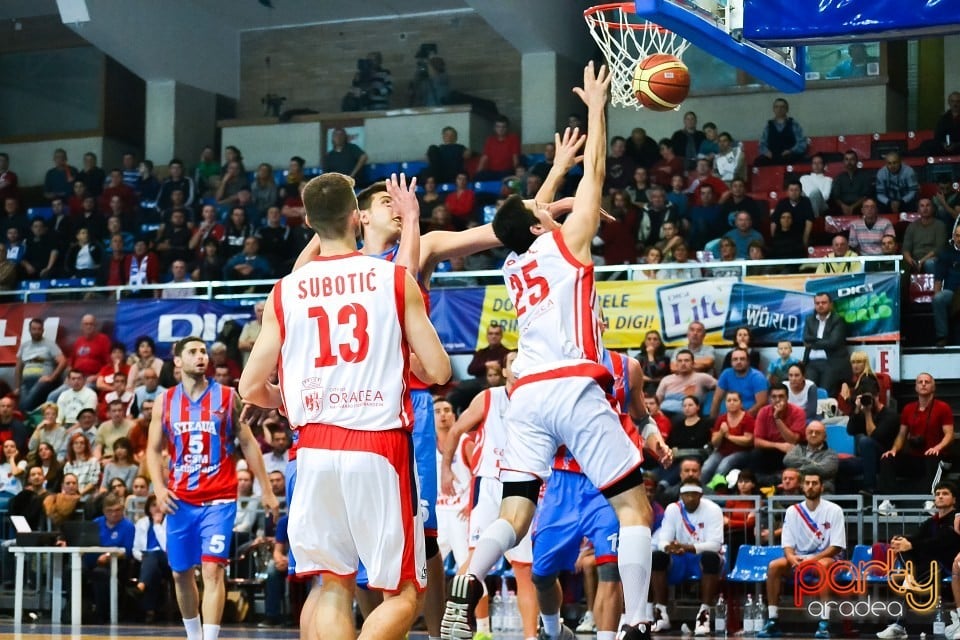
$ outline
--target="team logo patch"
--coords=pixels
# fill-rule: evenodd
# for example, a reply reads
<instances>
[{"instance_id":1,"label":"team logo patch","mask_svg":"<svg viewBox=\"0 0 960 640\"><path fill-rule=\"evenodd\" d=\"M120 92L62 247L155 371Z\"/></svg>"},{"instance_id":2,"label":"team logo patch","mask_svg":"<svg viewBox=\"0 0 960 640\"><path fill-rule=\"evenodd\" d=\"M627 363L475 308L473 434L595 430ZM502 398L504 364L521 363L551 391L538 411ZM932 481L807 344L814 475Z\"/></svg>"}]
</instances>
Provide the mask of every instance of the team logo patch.
<instances>
[{"instance_id":1,"label":"team logo patch","mask_svg":"<svg viewBox=\"0 0 960 640\"><path fill-rule=\"evenodd\" d=\"M309 422L319 417L323 410L324 400L323 387L301 389L301 401L305 419Z\"/></svg>"}]
</instances>

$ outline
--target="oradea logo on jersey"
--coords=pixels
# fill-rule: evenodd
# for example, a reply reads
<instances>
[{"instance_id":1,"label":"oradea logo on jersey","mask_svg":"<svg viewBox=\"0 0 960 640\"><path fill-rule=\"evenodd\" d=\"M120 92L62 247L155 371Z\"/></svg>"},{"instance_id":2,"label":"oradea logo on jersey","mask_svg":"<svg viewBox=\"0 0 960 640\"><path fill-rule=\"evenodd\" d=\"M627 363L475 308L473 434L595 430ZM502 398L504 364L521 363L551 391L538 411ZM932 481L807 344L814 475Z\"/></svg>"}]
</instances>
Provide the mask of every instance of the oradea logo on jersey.
<instances>
[{"instance_id":1,"label":"oradea logo on jersey","mask_svg":"<svg viewBox=\"0 0 960 640\"><path fill-rule=\"evenodd\" d=\"M301 398L301 402L305 420L308 422L317 418L322 414L324 403L324 390L319 378L308 378L302 381Z\"/></svg>"},{"instance_id":2,"label":"oradea logo on jersey","mask_svg":"<svg viewBox=\"0 0 960 640\"><path fill-rule=\"evenodd\" d=\"M685 337L690 323L701 322L708 332L722 328L727 315L731 291L735 279L718 279L716 280L701 280L693 282L665 286L657 289L657 299L660 316L662 334L666 341Z\"/></svg>"},{"instance_id":3,"label":"oradea logo on jersey","mask_svg":"<svg viewBox=\"0 0 960 640\"><path fill-rule=\"evenodd\" d=\"M907 561L903 567L897 566L897 553L889 548L885 558L855 563L843 559L825 566L814 560L804 560L794 570L794 605L802 608L804 596L815 596L805 607L811 616L819 619L825 606L845 617L855 616L860 617L869 616L899 618L904 614L903 601L912 610L921 614L929 613L936 607L940 593L940 571L937 562L930 562L928 580L918 581L913 561ZM904 599L874 600L868 594L868 579L871 575L884 576L891 591ZM822 601L820 595L842 599ZM910 588L904 588L908 582Z\"/></svg>"}]
</instances>

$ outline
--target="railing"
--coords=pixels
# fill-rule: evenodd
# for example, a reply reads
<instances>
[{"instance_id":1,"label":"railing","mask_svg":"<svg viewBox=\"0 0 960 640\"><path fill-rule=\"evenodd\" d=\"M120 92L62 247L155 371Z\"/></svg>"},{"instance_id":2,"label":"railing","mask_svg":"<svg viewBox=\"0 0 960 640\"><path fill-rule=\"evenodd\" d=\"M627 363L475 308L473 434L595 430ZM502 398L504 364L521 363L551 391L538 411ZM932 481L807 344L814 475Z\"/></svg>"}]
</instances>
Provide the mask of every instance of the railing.
<instances>
[{"instance_id":1,"label":"railing","mask_svg":"<svg viewBox=\"0 0 960 640\"><path fill-rule=\"evenodd\" d=\"M119 300L130 294L135 293L182 289L191 289L196 292L191 298L213 300L263 298L266 291L275 284L276 279L236 281L209 281L136 285L51 288L0 292L0 302L29 302L31 297L44 296L84 296L90 294L99 294ZM613 265L596 266L595 271L599 274L611 274L608 278L598 274L598 279L648 280L647 275L637 275L644 271L660 272L665 271L690 271L695 269L707 272L720 269L726 271L739 270L740 277L748 277L751 269L774 267L815 267L825 262L824 257L792 260L741 260L726 262L713 261L680 263ZM431 279L432 286L465 286L453 281L474 280L469 286L477 286L485 284L501 284L503 276L499 269L489 270L445 272L434 273ZM845 258L831 258L829 262L857 264L865 271L868 264L878 264L877 274L899 272L902 257L898 255L888 256L860 256ZM815 275L812 271L802 271L801 275ZM261 292L237 291L252 289L262 289ZM626 278L616 278L625 274Z\"/></svg>"}]
</instances>

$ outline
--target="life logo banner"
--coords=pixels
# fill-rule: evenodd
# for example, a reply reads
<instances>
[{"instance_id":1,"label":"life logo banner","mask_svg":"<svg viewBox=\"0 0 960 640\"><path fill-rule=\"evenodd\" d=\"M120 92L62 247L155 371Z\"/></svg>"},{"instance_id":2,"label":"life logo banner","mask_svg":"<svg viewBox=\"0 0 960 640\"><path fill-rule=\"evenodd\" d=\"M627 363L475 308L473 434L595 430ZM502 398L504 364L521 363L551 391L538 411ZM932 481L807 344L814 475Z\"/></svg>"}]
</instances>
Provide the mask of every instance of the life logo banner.
<instances>
[{"instance_id":1,"label":"life logo banner","mask_svg":"<svg viewBox=\"0 0 960 640\"><path fill-rule=\"evenodd\" d=\"M684 338L691 322L701 322L708 333L721 331L726 321L732 286L738 281L734 278L718 278L710 280L700 280L662 286L656 290L656 298L660 317L661 333L665 341Z\"/></svg>"},{"instance_id":2,"label":"life logo banner","mask_svg":"<svg viewBox=\"0 0 960 640\"><path fill-rule=\"evenodd\" d=\"M750 328L752 342L759 344L774 344L780 341L801 342L805 317L813 310L813 295L801 292L777 289L738 282L732 285L728 316L723 329L723 338L733 341L737 328L744 327Z\"/></svg>"}]
</instances>

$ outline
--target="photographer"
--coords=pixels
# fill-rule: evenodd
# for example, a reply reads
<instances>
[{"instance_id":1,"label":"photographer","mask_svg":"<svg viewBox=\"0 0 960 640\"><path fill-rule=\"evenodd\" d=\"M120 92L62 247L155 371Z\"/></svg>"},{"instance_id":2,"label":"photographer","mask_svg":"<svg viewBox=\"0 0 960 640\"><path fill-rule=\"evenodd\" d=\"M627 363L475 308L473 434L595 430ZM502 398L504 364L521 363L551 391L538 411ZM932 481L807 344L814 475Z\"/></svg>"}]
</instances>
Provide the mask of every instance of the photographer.
<instances>
[{"instance_id":1,"label":"photographer","mask_svg":"<svg viewBox=\"0 0 960 640\"><path fill-rule=\"evenodd\" d=\"M852 411L846 426L847 433L856 438L856 452L862 463L862 489L871 494L876 492L878 487L878 470L881 454L891 449L899 431L899 417L896 412L887 407L871 392L855 396Z\"/></svg>"},{"instance_id":2,"label":"photographer","mask_svg":"<svg viewBox=\"0 0 960 640\"><path fill-rule=\"evenodd\" d=\"M410 106L437 106L447 104L449 100L450 88L444 59L438 55L436 44L422 44L416 54L416 68L414 78L410 85Z\"/></svg>"},{"instance_id":3,"label":"photographer","mask_svg":"<svg viewBox=\"0 0 960 640\"><path fill-rule=\"evenodd\" d=\"M918 487L922 486L924 491L930 486L941 461L949 461L952 457L952 447L954 436L954 423L951 408L947 403L934 398L936 383L929 373L922 373L916 377L915 387L918 397L917 401L907 404L902 411L899 432L891 448L881 455L880 470L881 480L890 487L902 487L896 483L898 477L913 479ZM896 492L903 493L902 488L896 488Z\"/></svg>"},{"instance_id":4,"label":"photographer","mask_svg":"<svg viewBox=\"0 0 960 640\"><path fill-rule=\"evenodd\" d=\"M389 100L392 93L392 78L390 71L382 68L382 57L380 52L370 52L366 58L358 60L356 73L350 90L343 99L341 107L343 111L380 110L385 110L389 108Z\"/></svg>"}]
</instances>

